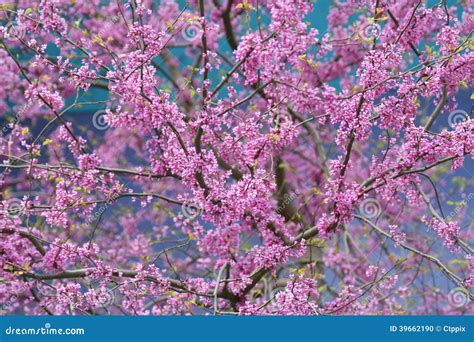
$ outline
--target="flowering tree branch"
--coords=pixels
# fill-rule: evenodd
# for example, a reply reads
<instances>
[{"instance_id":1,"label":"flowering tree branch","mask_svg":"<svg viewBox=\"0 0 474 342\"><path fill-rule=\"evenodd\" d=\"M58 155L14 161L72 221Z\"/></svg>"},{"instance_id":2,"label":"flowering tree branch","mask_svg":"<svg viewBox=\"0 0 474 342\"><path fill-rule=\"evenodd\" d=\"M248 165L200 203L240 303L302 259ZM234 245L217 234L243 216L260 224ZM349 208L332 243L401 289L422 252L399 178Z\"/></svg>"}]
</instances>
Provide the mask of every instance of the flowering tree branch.
<instances>
[{"instance_id":1,"label":"flowering tree branch","mask_svg":"<svg viewBox=\"0 0 474 342\"><path fill-rule=\"evenodd\" d=\"M472 83L472 20L467 3L452 5L422 1L336 1L323 19L310 2L303 0L199 0L182 5L176 0L85 3L50 0L22 0L0 5L0 145L0 311L7 314L260 315L383 314L465 314L472 296L474 273L469 215L473 196L471 176L474 129L466 99ZM450 280L441 285L436 276ZM321 20L328 30L318 30Z\"/></svg>"}]
</instances>

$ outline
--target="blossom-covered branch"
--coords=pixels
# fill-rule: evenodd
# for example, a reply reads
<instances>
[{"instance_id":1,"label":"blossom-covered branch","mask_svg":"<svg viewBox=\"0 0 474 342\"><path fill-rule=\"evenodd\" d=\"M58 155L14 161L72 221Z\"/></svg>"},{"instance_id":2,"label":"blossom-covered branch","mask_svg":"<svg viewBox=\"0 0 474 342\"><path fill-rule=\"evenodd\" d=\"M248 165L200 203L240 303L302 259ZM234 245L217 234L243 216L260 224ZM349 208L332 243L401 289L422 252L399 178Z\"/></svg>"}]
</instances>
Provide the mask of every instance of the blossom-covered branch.
<instances>
[{"instance_id":1,"label":"blossom-covered branch","mask_svg":"<svg viewBox=\"0 0 474 342\"><path fill-rule=\"evenodd\" d=\"M221 315L458 314L472 313L474 270L472 219L474 124L471 118L472 53L474 21L467 1L449 5L419 0L335 1L325 15L317 2L302 0L193 0L185 4L175 0L137 0L72 2L63 0L21 0L0 4L0 190L0 313L5 314L95 315L102 314L152 315L210 314Z\"/></svg>"}]
</instances>

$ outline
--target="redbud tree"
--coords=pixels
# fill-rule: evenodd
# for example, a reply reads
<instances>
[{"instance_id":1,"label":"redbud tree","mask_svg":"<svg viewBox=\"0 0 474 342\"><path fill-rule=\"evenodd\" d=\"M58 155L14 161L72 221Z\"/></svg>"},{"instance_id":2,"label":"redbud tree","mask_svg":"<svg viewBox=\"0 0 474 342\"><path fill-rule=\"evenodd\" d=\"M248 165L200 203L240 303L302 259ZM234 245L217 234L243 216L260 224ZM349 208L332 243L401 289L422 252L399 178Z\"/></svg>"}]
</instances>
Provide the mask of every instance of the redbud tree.
<instances>
[{"instance_id":1,"label":"redbud tree","mask_svg":"<svg viewBox=\"0 0 474 342\"><path fill-rule=\"evenodd\" d=\"M474 123L470 118L469 87L473 82L473 10L468 1L377 0L324 2L299 0L193 0L186 3L173 0L82 1L62 0L14 0L0 4L0 112L1 116L0 165L1 208L0 217L0 307L2 314L49 315L175 315L198 314L225 315L470 314L474 274L471 224Z\"/></svg>"}]
</instances>

